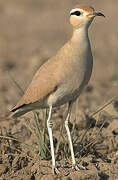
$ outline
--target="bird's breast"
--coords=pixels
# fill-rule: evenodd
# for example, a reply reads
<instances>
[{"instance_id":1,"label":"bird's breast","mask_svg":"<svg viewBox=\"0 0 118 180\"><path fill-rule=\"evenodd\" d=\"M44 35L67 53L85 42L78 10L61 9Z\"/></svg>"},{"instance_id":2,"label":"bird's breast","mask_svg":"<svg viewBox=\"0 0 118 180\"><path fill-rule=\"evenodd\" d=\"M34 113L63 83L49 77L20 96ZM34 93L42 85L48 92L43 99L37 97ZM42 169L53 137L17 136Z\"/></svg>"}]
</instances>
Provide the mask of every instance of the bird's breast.
<instances>
[{"instance_id":1,"label":"bird's breast","mask_svg":"<svg viewBox=\"0 0 118 180\"><path fill-rule=\"evenodd\" d=\"M58 67L56 70L55 74L57 75L58 81L57 87L56 91L51 94L48 98L48 103L49 105L53 105L55 106L60 105L72 100L76 99L80 94L83 89L87 84L90 78L92 70L93 64L93 59L91 51L90 45L89 43L84 47L83 47L80 49L75 47L71 48L72 47L71 45L66 46L65 49L62 49L62 54L61 51L58 57ZM61 60L61 63L59 63L60 62Z\"/></svg>"},{"instance_id":2,"label":"bird's breast","mask_svg":"<svg viewBox=\"0 0 118 180\"><path fill-rule=\"evenodd\" d=\"M90 78L92 70L92 55L88 61L84 61L84 60L78 63L72 63L69 65L67 66L66 64L65 68L63 68L64 73L63 74L61 77L61 79L60 83L57 88L55 92L51 94L48 98L48 104L51 105L56 106L64 104L68 102L68 101L75 100L81 93L83 89L87 84Z\"/></svg>"}]
</instances>

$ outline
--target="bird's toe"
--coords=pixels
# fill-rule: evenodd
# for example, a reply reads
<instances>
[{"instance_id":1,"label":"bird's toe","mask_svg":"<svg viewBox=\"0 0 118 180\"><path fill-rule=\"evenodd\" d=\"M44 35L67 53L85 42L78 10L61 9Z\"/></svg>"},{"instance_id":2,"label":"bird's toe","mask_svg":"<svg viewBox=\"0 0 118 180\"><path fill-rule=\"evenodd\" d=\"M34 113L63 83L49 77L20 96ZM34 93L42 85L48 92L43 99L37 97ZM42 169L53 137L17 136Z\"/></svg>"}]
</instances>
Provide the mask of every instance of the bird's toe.
<instances>
[{"instance_id":1,"label":"bird's toe","mask_svg":"<svg viewBox=\"0 0 118 180\"><path fill-rule=\"evenodd\" d=\"M56 175L60 173L60 171L56 168L58 167L53 167L52 170L53 171L53 175Z\"/></svg>"},{"instance_id":2,"label":"bird's toe","mask_svg":"<svg viewBox=\"0 0 118 180\"><path fill-rule=\"evenodd\" d=\"M71 167L74 169L78 171L81 170L86 170L86 168L84 166L76 164L75 164Z\"/></svg>"}]
</instances>

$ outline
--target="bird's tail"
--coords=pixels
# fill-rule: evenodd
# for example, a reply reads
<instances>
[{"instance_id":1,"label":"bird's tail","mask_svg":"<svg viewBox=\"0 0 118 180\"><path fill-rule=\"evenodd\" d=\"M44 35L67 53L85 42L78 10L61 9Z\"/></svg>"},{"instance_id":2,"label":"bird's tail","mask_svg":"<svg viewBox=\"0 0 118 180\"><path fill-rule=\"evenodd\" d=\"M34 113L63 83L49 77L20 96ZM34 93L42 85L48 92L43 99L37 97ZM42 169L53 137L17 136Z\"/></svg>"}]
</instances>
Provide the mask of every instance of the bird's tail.
<instances>
[{"instance_id":1,"label":"bird's tail","mask_svg":"<svg viewBox=\"0 0 118 180\"><path fill-rule=\"evenodd\" d=\"M17 118L23 115L29 111L30 110L25 110L19 109L15 111L10 114L10 118L16 119Z\"/></svg>"},{"instance_id":2,"label":"bird's tail","mask_svg":"<svg viewBox=\"0 0 118 180\"><path fill-rule=\"evenodd\" d=\"M16 119L17 118L21 116L30 111L31 111L31 109L26 107L24 104L23 106L16 108L12 109L11 111L10 118Z\"/></svg>"}]
</instances>

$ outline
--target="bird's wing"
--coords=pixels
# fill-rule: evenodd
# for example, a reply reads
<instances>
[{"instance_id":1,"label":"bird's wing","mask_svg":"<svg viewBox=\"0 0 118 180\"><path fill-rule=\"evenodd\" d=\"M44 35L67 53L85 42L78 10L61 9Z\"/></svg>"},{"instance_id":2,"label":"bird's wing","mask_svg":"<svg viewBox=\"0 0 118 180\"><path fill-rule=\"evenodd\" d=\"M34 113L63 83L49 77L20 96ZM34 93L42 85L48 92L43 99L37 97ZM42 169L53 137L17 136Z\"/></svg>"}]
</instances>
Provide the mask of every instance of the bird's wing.
<instances>
[{"instance_id":1,"label":"bird's wing","mask_svg":"<svg viewBox=\"0 0 118 180\"><path fill-rule=\"evenodd\" d=\"M41 66L41 67L37 72L32 80L31 84L29 86L26 91L24 95L17 104L12 110L13 111L14 111L20 107L26 104L34 103L34 102L42 100L48 96L51 93L55 91L55 89L57 86L58 77L55 75L58 73L55 73L57 68L56 69L57 65L53 62L52 64L51 61L50 61Z\"/></svg>"}]
</instances>

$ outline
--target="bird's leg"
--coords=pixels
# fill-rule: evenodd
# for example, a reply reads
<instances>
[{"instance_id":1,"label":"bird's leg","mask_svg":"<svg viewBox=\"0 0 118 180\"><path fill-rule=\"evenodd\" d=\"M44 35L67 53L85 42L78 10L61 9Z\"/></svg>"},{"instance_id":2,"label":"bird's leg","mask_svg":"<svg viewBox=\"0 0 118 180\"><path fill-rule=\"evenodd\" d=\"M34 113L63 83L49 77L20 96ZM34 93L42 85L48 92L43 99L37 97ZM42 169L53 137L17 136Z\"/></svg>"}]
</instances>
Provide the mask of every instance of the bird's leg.
<instances>
[{"instance_id":1,"label":"bird's leg","mask_svg":"<svg viewBox=\"0 0 118 180\"><path fill-rule=\"evenodd\" d=\"M80 170L80 169L76 163L74 153L72 141L70 132L69 127L70 117L72 108L73 102L69 102L68 111L67 112L67 116L65 122L65 127L67 132L69 143L71 153L72 161L73 168L77 169L75 170Z\"/></svg>"},{"instance_id":2,"label":"bird's leg","mask_svg":"<svg viewBox=\"0 0 118 180\"><path fill-rule=\"evenodd\" d=\"M76 163L74 155L74 152L72 143L71 136L69 128L70 115L71 113L73 103L71 102L69 102L68 110L67 115L65 122L65 127L67 132L69 143L71 154L73 167Z\"/></svg>"},{"instance_id":3,"label":"bird's leg","mask_svg":"<svg viewBox=\"0 0 118 180\"><path fill-rule=\"evenodd\" d=\"M52 163L52 168L53 174L56 174L58 171L56 167L55 159L54 152L53 136L52 133L52 127L53 125L51 119L52 109L52 105L49 110L49 113L47 121L47 127L49 136L51 149Z\"/></svg>"}]
</instances>

